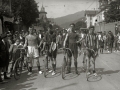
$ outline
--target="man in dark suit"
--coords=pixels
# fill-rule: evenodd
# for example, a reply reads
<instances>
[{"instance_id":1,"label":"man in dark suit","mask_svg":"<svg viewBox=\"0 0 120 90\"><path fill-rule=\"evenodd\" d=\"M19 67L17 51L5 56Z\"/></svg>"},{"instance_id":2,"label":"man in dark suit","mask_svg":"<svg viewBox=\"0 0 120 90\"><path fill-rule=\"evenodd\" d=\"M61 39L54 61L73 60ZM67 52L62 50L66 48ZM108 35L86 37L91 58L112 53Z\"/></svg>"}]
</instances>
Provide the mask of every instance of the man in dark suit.
<instances>
[{"instance_id":1,"label":"man in dark suit","mask_svg":"<svg viewBox=\"0 0 120 90\"><path fill-rule=\"evenodd\" d=\"M2 49L1 47L2 50L1 51L3 56L2 57L3 61L4 59L4 63L5 67L3 67L4 69L4 79L10 79L7 75L8 68L9 64L9 45L7 44L9 44L7 40L7 35L6 34L2 34L1 37L2 40L1 45Z\"/></svg>"}]
</instances>

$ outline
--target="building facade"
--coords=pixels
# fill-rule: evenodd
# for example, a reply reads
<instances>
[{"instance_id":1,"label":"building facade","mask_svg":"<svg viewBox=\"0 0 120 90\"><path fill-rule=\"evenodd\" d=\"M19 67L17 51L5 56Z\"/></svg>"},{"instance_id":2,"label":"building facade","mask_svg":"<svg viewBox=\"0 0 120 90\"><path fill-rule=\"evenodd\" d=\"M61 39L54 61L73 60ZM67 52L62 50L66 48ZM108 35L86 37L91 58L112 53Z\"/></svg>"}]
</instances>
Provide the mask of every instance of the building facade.
<instances>
[{"instance_id":1,"label":"building facade","mask_svg":"<svg viewBox=\"0 0 120 90\"><path fill-rule=\"evenodd\" d=\"M88 29L90 26L94 26L95 22L94 18L95 20L94 16L95 18L95 16L97 12L98 11L92 10L89 10L85 11L86 22L85 20L87 27Z\"/></svg>"},{"instance_id":2,"label":"building facade","mask_svg":"<svg viewBox=\"0 0 120 90\"><path fill-rule=\"evenodd\" d=\"M99 6L98 11L94 17L96 20L95 19L96 23L95 21L96 24L95 25L100 27L96 29L98 30L96 31L101 31L99 32L103 31L105 31L101 28L102 27L100 26L105 24L105 19L104 14L109 8L111 2L116 0L99 0Z\"/></svg>"}]
</instances>

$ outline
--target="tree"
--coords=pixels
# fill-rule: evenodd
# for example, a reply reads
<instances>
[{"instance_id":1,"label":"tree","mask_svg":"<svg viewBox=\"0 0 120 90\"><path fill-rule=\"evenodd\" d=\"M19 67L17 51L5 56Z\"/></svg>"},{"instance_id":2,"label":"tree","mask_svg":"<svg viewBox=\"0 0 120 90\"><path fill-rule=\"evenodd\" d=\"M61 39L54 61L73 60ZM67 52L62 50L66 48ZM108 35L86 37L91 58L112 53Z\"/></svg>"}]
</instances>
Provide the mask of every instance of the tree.
<instances>
[{"instance_id":1,"label":"tree","mask_svg":"<svg viewBox=\"0 0 120 90\"><path fill-rule=\"evenodd\" d=\"M119 21L120 19L120 0L116 0L116 1L111 2L107 11L105 13L104 11L105 22L108 23L114 21Z\"/></svg>"},{"instance_id":2,"label":"tree","mask_svg":"<svg viewBox=\"0 0 120 90\"><path fill-rule=\"evenodd\" d=\"M36 4L35 0L12 0L12 11L14 15L16 21L17 19L17 17L21 17L23 24L28 27L33 24L36 20L37 17L38 19L39 13L37 3Z\"/></svg>"},{"instance_id":3,"label":"tree","mask_svg":"<svg viewBox=\"0 0 120 90\"><path fill-rule=\"evenodd\" d=\"M9 1L7 0L3 0L2 3L2 5L0 7L0 16L12 17L13 16L11 12L10 11Z\"/></svg>"},{"instance_id":4,"label":"tree","mask_svg":"<svg viewBox=\"0 0 120 90\"><path fill-rule=\"evenodd\" d=\"M83 21L78 21L75 25L75 30L79 30L81 28L86 28L87 27L85 22Z\"/></svg>"}]
</instances>

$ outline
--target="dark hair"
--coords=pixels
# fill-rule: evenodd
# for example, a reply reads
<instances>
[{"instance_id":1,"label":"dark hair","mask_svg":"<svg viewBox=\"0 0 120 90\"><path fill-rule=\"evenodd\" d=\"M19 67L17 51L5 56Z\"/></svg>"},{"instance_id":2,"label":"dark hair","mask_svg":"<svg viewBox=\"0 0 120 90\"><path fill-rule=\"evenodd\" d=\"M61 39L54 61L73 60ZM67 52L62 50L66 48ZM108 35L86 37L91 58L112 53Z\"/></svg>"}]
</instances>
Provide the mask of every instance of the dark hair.
<instances>
[{"instance_id":1,"label":"dark hair","mask_svg":"<svg viewBox=\"0 0 120 90\"><path fill-rule=\"evenodd\" d=\"M75 24L73 23L71 23L70 26L73 25L75 28Z\"/></svg>"},{"instance_id":2,"label":"dark hair","mask_svg":"<svg viewBox=\"0 0 120 90\"><path fill-rule=\"evenodd\" d=\"M49 28L52 29L53 28L52 24L49 24Z\"/></svg>"},{"instance_id":3,"label":"dark hair","mask_svg":"<svg viewBox=\"0 0 120 90\"><path fill-rule=\"evenodd\" d=\"M15 42L18 40L21 41L19 40L21 39L17 38L16 37Z\"/></svg>"}]
</instances>

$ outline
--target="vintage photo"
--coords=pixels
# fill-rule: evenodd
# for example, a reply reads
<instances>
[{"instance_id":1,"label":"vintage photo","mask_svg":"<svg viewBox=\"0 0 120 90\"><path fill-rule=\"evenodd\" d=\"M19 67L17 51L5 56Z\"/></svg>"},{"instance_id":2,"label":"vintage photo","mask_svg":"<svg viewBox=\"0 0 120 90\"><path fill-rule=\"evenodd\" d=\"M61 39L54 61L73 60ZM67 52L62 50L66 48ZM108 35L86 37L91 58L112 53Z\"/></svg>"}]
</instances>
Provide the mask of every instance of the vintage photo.
<instances>
[{"instance_id":1,"label":"vintage photo","mask_svg":"<svg viewBox=\"0 0 120 90\"><path fill-rule=\"evenodd\" d=\"M0 90L120 90L120 0L0 0Z\"/></svg>"}]
</instances>

